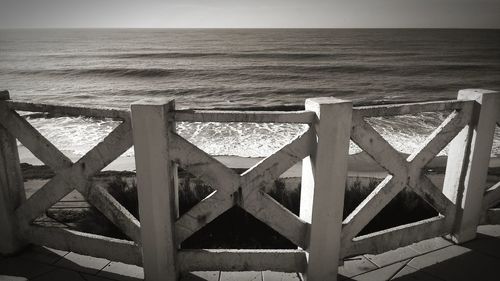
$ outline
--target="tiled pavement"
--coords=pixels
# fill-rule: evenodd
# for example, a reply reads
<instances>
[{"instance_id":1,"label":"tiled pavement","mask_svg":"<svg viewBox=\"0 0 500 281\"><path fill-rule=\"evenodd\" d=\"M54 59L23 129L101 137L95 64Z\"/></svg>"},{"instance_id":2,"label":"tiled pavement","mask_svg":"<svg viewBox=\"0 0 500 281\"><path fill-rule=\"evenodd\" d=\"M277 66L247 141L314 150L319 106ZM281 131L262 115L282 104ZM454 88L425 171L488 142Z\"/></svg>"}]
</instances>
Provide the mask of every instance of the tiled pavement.
<instances>
[{"instance_id":1,"label":"tiled pavement","mask_svg":"<svg viewBox=\"0 0 500 281\"><path fill-rule=\"evenodd\" d=\"M455 245L442 238L431 239L406 247L378 255L366 255L355 257L345 261L344 265L339 268L339 280L369 280L373 281L384 280L424 280L428 281L441 280L485 280L500 280L500 226L481 226L478 230L478 238L462 245ZM31 247L19 255L11 257L0 257L0 281L12 280L91 281L126 280L128 281L143 280L143 268L77 254L38 247ZM229 281L233 280L242 281L296 281L301 280L297 274L270 272L266 271L237 273L225 272L196 272L183 277L183 281Z\"/></svg>"}]
</instances>

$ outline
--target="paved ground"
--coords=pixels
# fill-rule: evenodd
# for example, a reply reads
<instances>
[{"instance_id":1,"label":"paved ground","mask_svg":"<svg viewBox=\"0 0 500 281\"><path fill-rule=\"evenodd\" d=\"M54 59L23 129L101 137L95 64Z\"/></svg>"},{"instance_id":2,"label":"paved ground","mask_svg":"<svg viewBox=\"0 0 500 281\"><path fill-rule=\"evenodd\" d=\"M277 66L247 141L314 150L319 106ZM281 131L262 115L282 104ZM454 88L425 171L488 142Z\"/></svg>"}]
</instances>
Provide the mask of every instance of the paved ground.
<instances>
[{"instance_id":1,"label":"paved ground","mask_svg":"<svg viewBox=\"0 0 500 281\"><path fill-rule=\"evenodd\" d=\"M478 238L462 245L455 245L442 238L427 240L407 247L377 255L364 255L347 260L339 270L339 280L369 280L373 281L384 280L420 280L424 281L447 280L459 281L464 280L500 281L500 226L480 226ZM142 268L76 254L71 252L64 252L46 248L33 246L17 256L9 257L0 257L0 281L10 280L97 281L122 280L126 281L143 280ZM242 281L297 281L302 279L296 274L289 274L273 272L246 272L242 273L220 272L196 272L182 277L184 281L229 281L233 280Z\"/></svg>"}]
</instances>

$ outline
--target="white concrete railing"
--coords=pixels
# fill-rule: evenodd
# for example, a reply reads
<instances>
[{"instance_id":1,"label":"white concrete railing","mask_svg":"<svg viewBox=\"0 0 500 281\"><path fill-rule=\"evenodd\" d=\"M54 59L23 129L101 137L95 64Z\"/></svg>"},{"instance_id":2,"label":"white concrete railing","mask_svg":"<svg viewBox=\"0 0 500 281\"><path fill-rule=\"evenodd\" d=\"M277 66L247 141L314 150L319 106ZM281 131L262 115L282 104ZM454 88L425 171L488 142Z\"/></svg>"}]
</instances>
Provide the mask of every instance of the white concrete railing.
<instances>
[{"instance_id":1,"label":"white concrete railing","mask_svg":"<svg viewBox=\"0 0 500 281\"><path fill-rule=\"evenodd\" d=\"M307 99L305 112L244 112L175 110L175 102L132 104L131 112L31 104L10 101L5 91L0 99L0 222L4 227L0 229L2 253L13 253L27 242L143 266L147 280L176 280L183 271L210 270L240 271L249 270L268 270L302 272L311 280L336 280L339 259L364 253L379 253L437 236L451 235L457 243L474 239L477 224L500 223L500 209L490 209L500 202L500 183L484 191L495 126L500 123L500 93L481 90L461 90L457 100L406 104L354 107L350 102L331 98ZM308 131L240 175L239 175L175 133L175 121L302 123L311 125ZM180 243L236 204L297 245L298 250L191 250L179 249ZM74 164L16 113L16 110L57 112L62 114L117 118L123 121L111 134ZM69 230L34 226L31 221L75 188L132 240L121 240ZM405 159L380 136L363 118L400 115L431 111L448 111L452 112L422 146L420 150ZM104 189L89 185L90 178L129 148L134 143L135 149L141 224ZM350 138L390 173L359 206L342 222L342 218L349 143ZM383 207L405 187L409 187L439 212L437 217L361 236L357 235ZM25 200L15 138L19 140L41 160L56 171L56 176L30 198ZM299 161L303 161L300 216L296 216L265 193L273 180ZM200 178L217 190L179 218L178 210L177 166ZM436 187L424 174L426 165L451 141L443 190Z\"/></svg>"},{"instance_id":2,"label":"white concrete railing","mask_svg":"<svg viewBox=\"0 0 500 281\"><path fill-rule=\"evenodd\" d=\"M140 248L140 223L103 188L91 184L91 178L132 146L132 135L130 113L126 111L37 104L10 101L8 91L0 92L0 192L0 222L4 227L0 228L0 236L5 239L0 242L0 252L5 253L14 252L27 242L59 249L65 249L89 255L123 261L124 263L142 264ZM74 163L18 114L15 110L56 113L71 116L82 116L117 119L123 122L80 159ZM93 205L129 237L132 241L121 240L59 228L47 228L34 225L33 221L75 188ZM55 176L27 200L24 190L17 149L16 138L41 161L54 170Z\"/></svg>"}]
</instances>

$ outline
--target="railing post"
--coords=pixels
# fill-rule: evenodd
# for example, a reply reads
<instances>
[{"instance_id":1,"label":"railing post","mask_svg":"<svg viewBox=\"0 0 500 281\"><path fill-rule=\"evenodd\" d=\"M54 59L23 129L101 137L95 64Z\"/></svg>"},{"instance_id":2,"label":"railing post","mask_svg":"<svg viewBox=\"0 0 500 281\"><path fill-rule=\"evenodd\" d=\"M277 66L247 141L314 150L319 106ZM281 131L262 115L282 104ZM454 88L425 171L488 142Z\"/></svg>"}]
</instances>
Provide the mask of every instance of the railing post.
<instances>
[{"instance_id":1,"label":"railing post","mask_svg":"<svg viewBox=\"0 0 500 281\"><path fill-rule=\"evenodd\" d=\"M318 119L315 125L318 141L315 151L308 157L303 160L300 208L300 217L311 224L307 249L308 255L308 267L304 278L309 281L323 281L336 280L339 262L341 233L347 166L352 114L352 102L331 98L314 98L306 100L306 110L315 111Z\"/></svg>"},{"instance_id":2,"label":"railing post","mask_svg":"<svg viewBox=\"0 0 500 281\"><path fill-rule=\"evenodd\" d=\"M26 243L20 239L17 230L16 220L14 218L14 211L22 202L26 200L23 181L20 167L19 158L16 140L4 127L0 125L0 253L5 255L12 254L20 250ZM8 91L2 91L0 94L0 103L10 99Z\"/></svg>"},{"instance_id":3,"label":"railing post","mask_svg":"<svg viewBox=\"0 0 500 281\"><path fill-rule=\"evenodd\" d=\"M454 219L454 223L452 233L452 239L459 244L475 238L478 224L480 219L483 196L484 196L486 180L496 123L500 109L500 93L492 91L476 89L459 90L458 97L459 100L473 100L477 102L470 124L464 128L450 144L443 190L444 194L453 202L457 205L457 211Z\"/></svg>"},{"instance_id":4,"label":"railing post","mask_svg":"<svg viewBox=\"0 0 500 281\"><path fill-rule=\"evenodd\" d=\"M131 105L134 144L137 175L138 193L144 268L145 279L151 281L165 280L173 281L178 279L178 268L176 264L177 247L174 236L174 226L176 214L173 164L169 156L169 136L172 132L174 125L170 114L175 108L175 101L155 102L144 102L140 101Z\"/></svg>"}]
</instances>

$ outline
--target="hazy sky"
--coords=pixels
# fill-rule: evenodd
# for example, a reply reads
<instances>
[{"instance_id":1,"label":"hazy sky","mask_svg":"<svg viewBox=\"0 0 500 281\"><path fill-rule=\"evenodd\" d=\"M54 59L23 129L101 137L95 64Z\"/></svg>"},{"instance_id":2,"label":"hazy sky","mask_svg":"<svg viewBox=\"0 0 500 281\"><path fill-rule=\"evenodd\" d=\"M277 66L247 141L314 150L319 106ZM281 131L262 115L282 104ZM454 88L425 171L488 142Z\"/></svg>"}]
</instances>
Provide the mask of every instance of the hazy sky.
<instances>
[{"instance_id":1,"label":"hazy sky","mask_svg":"<svg viewBox=\"0 0 500 281\"><path fill-rule=\"evenodd\" d=\"M182 28L201 27L244 28L281 27L286 28L327 27L338 28L351 27L355 28L370 27L399 27L406 28L417 27L488 28L500 28L500 0L180 0L176 1L170 0L54 0L0 0L0 28L19 27L163 27Z\"/></svg>"}]
</instances>

